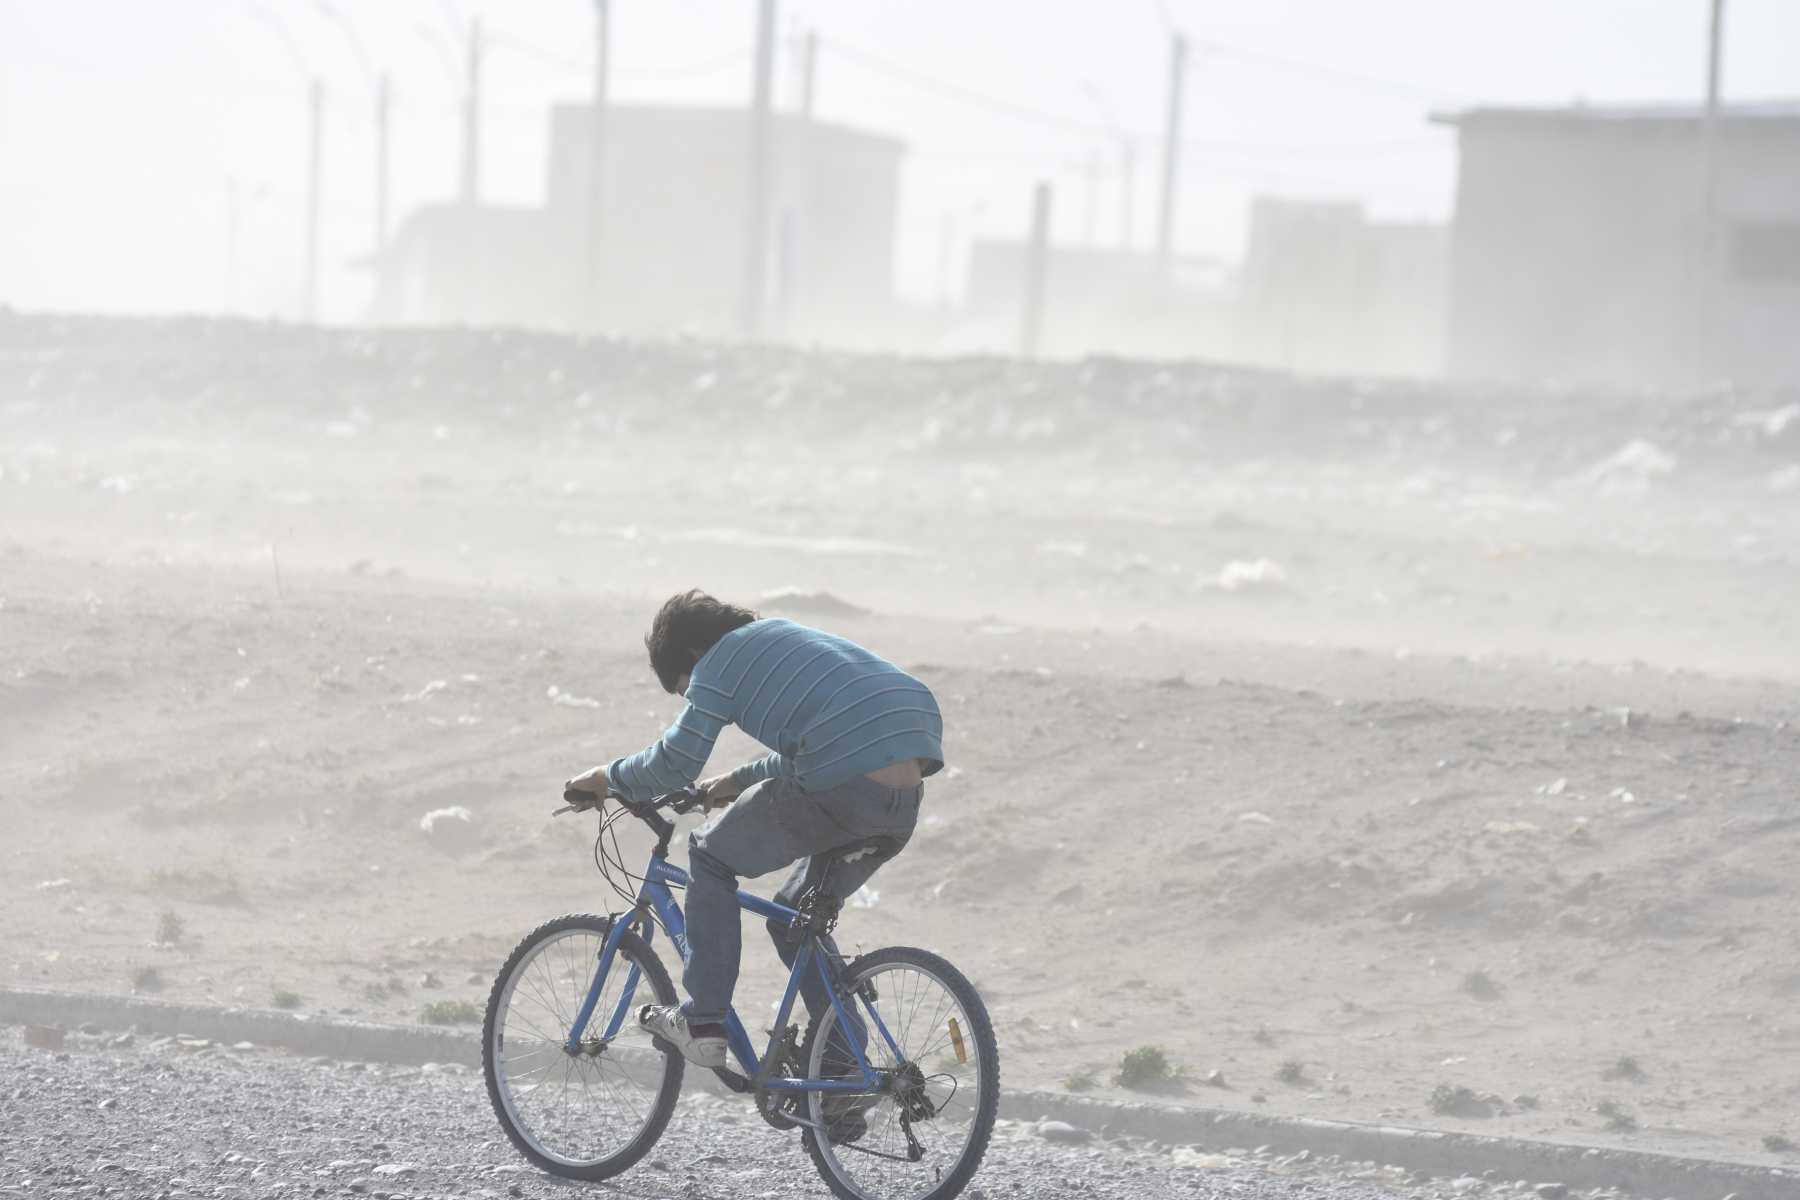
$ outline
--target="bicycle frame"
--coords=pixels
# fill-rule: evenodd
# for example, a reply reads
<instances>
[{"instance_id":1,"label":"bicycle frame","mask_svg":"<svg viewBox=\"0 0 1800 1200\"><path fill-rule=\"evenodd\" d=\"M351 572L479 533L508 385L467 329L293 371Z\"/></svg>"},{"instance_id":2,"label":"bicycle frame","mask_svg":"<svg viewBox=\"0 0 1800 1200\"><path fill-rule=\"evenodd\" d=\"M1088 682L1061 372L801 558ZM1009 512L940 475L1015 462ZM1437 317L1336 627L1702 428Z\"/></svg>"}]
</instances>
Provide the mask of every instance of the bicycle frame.
<instances>
[{"instance_id":1,"label":"bicycle frame","mask_svg":"<svg viewBox=\"0 0 1800 1200\"><path fill-rule=\"evenodd\" d=\"M725 1025L728 1045L752 1085L778 1091L867 1092L879 1086L880 1078L868 1062L815 935L808 932L797 951L764 1059L760 1060L735 1009L727 1010ZM804 971L816 970L861 1073L861 1079L828 1080L782 1076L762 1077L764 1063L773 1060L800 990ZM654 854L640 887L636 912L616 918L600 953L593 981L569 1032L566 1048L575 1053L594 1013L619 944L628 929L641 922L648 943L658 922L667 930L685 965L691 955L683 915L670 889L689 885L688 873ZM792 927L802 920L800 911L740 890L735 894L741 909ZM629 1014L641 972L634 964L601 1036L607 1042L617 1036ZM905 1061L897 1045L874 1007L863 1001L873 1029L878 1030L897 1063ZM655 910L655 923L645 912L646 907Z\"/></svg>"}]
</instances>

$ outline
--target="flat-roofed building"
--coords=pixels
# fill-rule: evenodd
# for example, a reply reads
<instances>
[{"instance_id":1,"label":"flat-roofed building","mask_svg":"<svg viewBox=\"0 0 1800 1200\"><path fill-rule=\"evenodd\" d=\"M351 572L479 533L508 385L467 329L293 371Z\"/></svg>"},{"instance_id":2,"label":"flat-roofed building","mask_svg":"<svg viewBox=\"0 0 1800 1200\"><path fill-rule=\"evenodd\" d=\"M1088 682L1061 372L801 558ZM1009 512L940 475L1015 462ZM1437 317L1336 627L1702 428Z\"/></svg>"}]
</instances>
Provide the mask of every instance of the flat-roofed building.
<instances>
[{"instance_id":1,"label":"flat-roofed building","mask_svg":"<svg viewBox=\"0 0 1800 1200\"><path fill-rule=\"evenodd\" d=\"M1714 156L1711 235L1707 235L1703 112L1694 105L1582 106L1548 109L1477 108L1433 118L1458 130L1460 159L1452 239L1448 368L1458 376L1547 378L1625 384L1668 384L1727 378L1751 384L1800 383L1800 101L1729 105L1719 111Z\"/></svg>"},{"instance_id":2,"label":"flat-roofed building","mask_svg":"<svg viewBox=\"0 0 1800 1200\"><path fill-rule=\"evenodd\" d=\"M552 110L545 203L535 208L448 203L421 208L402 225L383 264L377 318L397 322L513 324L549 328L596 328L637 335L737 333L743 308L749 231L752 115L744 109L614 105L605 115L598 221L590 222L588 178L594 111L589 105L562 105ZM765 245L764 331L799 337L853 341L888 317L894 302L894 263L902 144L895 139L783 112L771 116L771 169ZM589 277L589 232L597 233L598 254Z\"/></svg>"}]
</instances>

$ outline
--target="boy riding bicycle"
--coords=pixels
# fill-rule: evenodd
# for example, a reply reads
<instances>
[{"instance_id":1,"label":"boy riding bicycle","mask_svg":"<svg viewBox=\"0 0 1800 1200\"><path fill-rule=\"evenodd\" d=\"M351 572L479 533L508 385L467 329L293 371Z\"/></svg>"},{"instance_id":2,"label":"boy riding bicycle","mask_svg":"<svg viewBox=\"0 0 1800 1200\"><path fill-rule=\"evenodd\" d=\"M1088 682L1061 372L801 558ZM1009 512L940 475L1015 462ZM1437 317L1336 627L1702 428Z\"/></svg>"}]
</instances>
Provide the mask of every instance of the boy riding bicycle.
<instances>
[{"instance_id":1,"label":"boy riding bicycle","mask_svg":"<svg viewBox=\"0 0 1800 1200\"><path fill-rule=\"evenodd\" d=\"M686 917L690 956L682 979L690 999L679 1007L644 1006L639 1023L701 1067L726 1066L725 1016L735 988L741 949L737 878L757 876L799 862L775 897L791 907L809 887L824 886L837 901L849 896L905 845L917 822L924 777L943 768L941 713L929 688L896 666L848 640L783 619L768 619L691 589L662 605L645 640L652 666L665 690L688 700L675 722L653 745L567 781L571 789L644 801L695 783L724 725L733 723L771 750L771 754L698 782L709 808L725 808L690 835ZM792 930L773 921L768 926L783 961L791 965L798 946ZM805 1003L815 1019L828 1002L823 984L809 975L801 987Z\"/></svg>"}]
</instances>

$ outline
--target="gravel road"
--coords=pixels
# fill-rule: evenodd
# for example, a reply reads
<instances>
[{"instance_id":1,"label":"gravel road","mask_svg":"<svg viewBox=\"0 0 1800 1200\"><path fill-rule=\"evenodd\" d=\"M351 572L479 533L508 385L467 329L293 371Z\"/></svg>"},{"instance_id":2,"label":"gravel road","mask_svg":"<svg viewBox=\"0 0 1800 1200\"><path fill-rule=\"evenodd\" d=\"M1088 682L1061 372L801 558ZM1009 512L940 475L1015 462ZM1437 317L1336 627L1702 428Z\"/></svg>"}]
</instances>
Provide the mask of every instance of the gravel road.
<instances>
[{"instance_id":1,"label":"gravel road","mask_svg":"<svg viewBox=\"0 0 1800 1200\"><path fill-rule=\"evenodd\" d=\"M62 1050L26 1048L17 1027L0 1030L0 1195L28 1197L95 1195L143 1197L568 1197L571 1187L521 1163L496 1126L478 1073L458 1066L416 1068L299 1058L262 1048L102 1032L69 1033ZM965 1195L974 1198L1232 1197L1236 1200L1426 1200L1455 1197L1478 1200L1541 1195L1522 1183L1412 1178L1397 1170L1238 1151L1226 1156L1124 1141L1088 1141L1081 1130L1002 1121L982 1170ZM700 1200L829 1195L795 1137L765 1128L745 1103L691 1092L653 1156L617 1180L592 1187L603 1196Z\"/></svg>"}]
</instances>

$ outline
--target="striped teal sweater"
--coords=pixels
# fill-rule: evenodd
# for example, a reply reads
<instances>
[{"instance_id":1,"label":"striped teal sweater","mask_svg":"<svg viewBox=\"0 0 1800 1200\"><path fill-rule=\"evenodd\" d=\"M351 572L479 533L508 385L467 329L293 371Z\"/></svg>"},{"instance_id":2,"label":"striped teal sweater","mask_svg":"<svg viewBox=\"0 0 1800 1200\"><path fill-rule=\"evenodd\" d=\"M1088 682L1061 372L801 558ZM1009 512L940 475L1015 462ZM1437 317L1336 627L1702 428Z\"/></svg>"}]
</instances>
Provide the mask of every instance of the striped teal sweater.
<instances>
[{"instance_id":1,"label":"striped teal sweater","mask_svg":"<svg viewBox=\"0 0 1800 1200\"><path fill-rule=\"evenodd\" d=\"M734 723L773 752L733 773L743 786L771 777L793 777L807 791L820 791L902 759L917 758L927 776L943 767L941 713L929 688L897 667L846 639L781 619L761 619L730 632L702 656L692 671L683 712L658 741L637 754L610 763L609 778L615 791L636 802L692 784L700 775L724 725Z\"/></svg>"}]
</instances>

